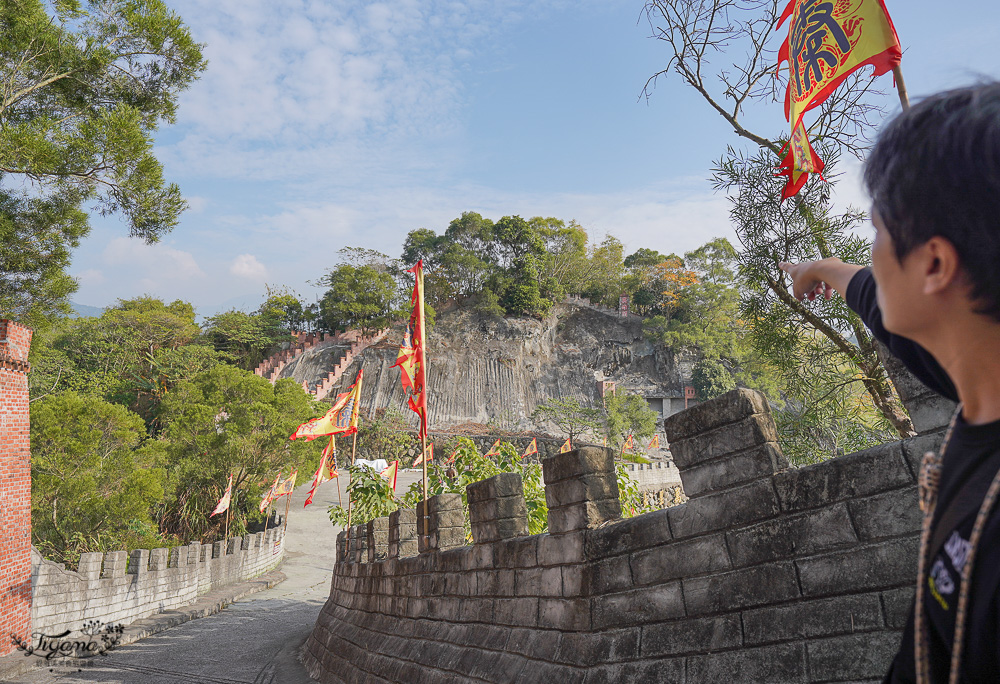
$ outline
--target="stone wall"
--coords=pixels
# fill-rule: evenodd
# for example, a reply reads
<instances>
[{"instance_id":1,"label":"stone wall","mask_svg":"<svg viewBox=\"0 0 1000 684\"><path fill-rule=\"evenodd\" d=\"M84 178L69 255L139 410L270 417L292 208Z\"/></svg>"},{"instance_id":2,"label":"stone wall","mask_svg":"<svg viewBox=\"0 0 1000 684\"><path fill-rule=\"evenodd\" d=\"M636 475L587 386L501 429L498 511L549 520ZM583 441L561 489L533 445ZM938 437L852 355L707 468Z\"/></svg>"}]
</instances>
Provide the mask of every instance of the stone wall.
<instances>
[{"instance_id":1,"label":"stone wall","mask_svg":"<svg viewBox=\"0 0 1000 684\"><path fill-rule=\"evenodd\" d=\"M896 649L912 597L919 520L914 473L922 453L938 444L940 434L922 436L799 469L789 469L776 443L776 432L765 397L739 389L668 419L666 429L689 502L622 521L612 456L606 449L587 447L543 460L550 533L526 536L523 494L517 476L504 475L468 487L473 544L457 533L465 515L454 495L433 498L416 508L340 532L330 596L305 647L304 660L312 675L323 682L847 682L879 681Z\"/></svg>"},{"instance_id":2,"label":"stone wall","mask_svg":"<svg viewBox=\"0 0 1000 684\"><path fill-rule=\"evenodd\" d=\"M33 548L31 552L31 580L34 588L31 612L35 630L54 635L66 630L79 630L85 621L127 624L159 612L190 604L201 594L220 587L259 576L276 567L284 556L284 536L279 527L267 531L205 545L194 543L169 549L136 550L129 554L125 552L81 554L78 572L66 570L64 566L44 559Z\"/></svg>"},{"instance_id":3,"label":"stone wall","mask_svg":"<svg viewBox=\"0 0 1000 684\"><path fill-rule=\"evenodd\" d=\"M0 319L0 657L13 650L10 634L27 639L31 632L31 532L30 425L28 411L29 399L27 375L30 369L28 360L32 331L11 321Z\"/></svg>"}]
</instances>

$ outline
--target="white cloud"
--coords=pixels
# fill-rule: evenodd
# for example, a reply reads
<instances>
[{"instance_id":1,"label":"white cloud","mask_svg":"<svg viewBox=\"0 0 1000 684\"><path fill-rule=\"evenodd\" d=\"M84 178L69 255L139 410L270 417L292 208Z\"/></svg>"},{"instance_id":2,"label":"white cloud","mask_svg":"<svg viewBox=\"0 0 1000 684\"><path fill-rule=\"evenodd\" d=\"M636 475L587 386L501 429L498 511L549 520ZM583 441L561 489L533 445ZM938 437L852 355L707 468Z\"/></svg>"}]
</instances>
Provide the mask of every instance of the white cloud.
<instances>
[{"instance_id":1,"label":"white cloud","mask_svg":"<svg viewBox=\"0 0 1000 684\"><path fill-rule=\"evenodd\" d=\"M235 258L229 268L229 272L236 276L253 280L263 281L267 278L268 272L267 268L261 263L257 259L254 255L248 254L241 254Z\"/></svg>"},{"instance_id":2,"label":"white cloud","mask_svg":"<svg viewBox=\"0 0 1000 684\"><path fill-rule=\"evenodd\" d=\"M161 243L150 245L136 239L120 237L111 240L105 248L102 255L104 263L110 266L127 266L145 273L148 280L153 283L165 280L186 280L206 277L204 273L190 252L175 249Z\"/></svg>"},{"instance_id":3,"label":"white cloud","mask_svg":"<svg viewBox=\"0 0 1000 684\"><path fill-rule=\"evenodd\" d=\"M102 284L106 282L106 278L101 270L97 269L88 269L75 276L81 286L93 286Z\"/></svg>"}]
</instances>

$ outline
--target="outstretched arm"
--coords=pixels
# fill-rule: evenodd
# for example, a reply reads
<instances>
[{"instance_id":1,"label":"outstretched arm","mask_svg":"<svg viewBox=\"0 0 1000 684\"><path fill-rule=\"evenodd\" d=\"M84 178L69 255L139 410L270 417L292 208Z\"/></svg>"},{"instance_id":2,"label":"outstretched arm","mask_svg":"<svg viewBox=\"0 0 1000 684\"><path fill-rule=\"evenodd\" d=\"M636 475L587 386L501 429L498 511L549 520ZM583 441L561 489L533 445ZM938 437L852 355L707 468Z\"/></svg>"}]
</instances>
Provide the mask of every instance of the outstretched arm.
<instances>
[{"instance_id":1,"label":"outstretched arm","mask_svg":"<svg viewBox=\"0 0 1000 684\"><path fill-rule=\"evenodd\" d=\"M793 294L799 301L807 298L811 301L819 294L830 300L833 289L846 299L847 288L855 274L864 267L843 262L838 258L833 257L822 260L802 262L795 264L787 262L779 262L779 267L793 279Z\"/></svg>"}]
</instances>

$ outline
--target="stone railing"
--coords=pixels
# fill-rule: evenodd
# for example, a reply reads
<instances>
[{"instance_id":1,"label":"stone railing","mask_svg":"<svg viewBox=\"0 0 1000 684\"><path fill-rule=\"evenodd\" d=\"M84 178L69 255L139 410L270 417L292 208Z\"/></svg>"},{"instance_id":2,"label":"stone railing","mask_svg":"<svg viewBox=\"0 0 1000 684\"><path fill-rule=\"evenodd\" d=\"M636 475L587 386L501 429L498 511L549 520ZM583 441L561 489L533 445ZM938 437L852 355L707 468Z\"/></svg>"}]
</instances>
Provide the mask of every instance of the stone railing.
<instances>
[{"instance_id":1,"label":"stone railing","mask_svg":"<svg viewBox=\"0 0 1000 684\"><path fill-rule=\"evenodd\" d=\"M446 495L340 533L331 594L306 645L303 657L312 676L323 682L491 681L496 682L854 682L880 679L897 647L912 598L919 522L914 471L923 452L939 443L940 434L917 437L800 469L789 469L776 443L776 431L764 396L740 389L667 419L666 430L689 502L622 521L611 452L590 446L543 460L550 532L527 537L523 494L518 475L503 475L468 487L473 544L465 543L465 514L457 495Z\"/></svg>"},{"instance_id":2,"label":"stone railing","mask_svg":"<svg viewBox=\"0 0 1000 684\"><path fill-rule=\"evenodd\" d=\"M589 299L581 296L573 295L569 295L564 302L580 307L587 308L594 311L618 318L637 320L641 320L642 317L630 311L627 316L621 316L621 312L617 309L592 303Z\"/></svg>"},{"instance_id":3,"label":"stone railing","mask_svg":"<svg viewBox=\"0 0 1000 684\"><path fill-rule=\"evenodd\" d=\"M339 342L345 341L345 333L337 330L334 334L324 333L311 333L293 332L292 334L296 339L295 343L273 354L262 362L254 371L256 375L267 378L273 383L282 369L292 360L307 350L318 348Z\"/></svg>"},{"instance_id":4,"label":"stone railing","mask_svg":"<svg viewBox=\"0 0 1000 684\"><path fill-rule=\"evenodd\" d=\"M55 634L68 630L79 630L86 621L98 620L104 623L128 624L153 614L192 603L199 595L226 585L254 578L276 567L284 556L284 535L279 527L267 531L205 545L194 543L185 546L144 550L81 554L78 571L69 571L62 565L44 559L33 548L31 553L32 575L32 622L34 631Z\"/></svg>"},{"instance_id":5,"label":"stone railing","mask_svg":"<svg viewBox=\"0 0 1000 684\"><path fill-rule=\"evenodd\" d=\"M328 396L330 392L340 381L348 367L353 363L354 359L364 352L367 348L383 340L389 332L386 328L372 336L359 336L352 330L350 334L356 335L350 347L331 372L319 382L311 391L305 383L303 388L314 394L316 399L320 400Z\"/></svg>"}]
</instances>

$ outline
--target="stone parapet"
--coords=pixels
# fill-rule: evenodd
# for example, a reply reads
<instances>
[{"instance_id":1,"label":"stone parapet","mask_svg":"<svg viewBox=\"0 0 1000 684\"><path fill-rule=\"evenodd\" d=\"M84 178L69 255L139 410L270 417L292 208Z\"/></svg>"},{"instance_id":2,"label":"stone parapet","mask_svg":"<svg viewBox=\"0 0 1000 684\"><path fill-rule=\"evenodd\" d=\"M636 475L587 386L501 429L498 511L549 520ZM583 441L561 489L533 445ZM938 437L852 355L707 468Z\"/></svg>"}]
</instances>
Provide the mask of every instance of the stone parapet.
<instances>
[{"instance_id":1,"label":"stone parapet","mask_svg":"<svg viewBox=\"0 0 1000 684\"><path fill-rule=\"evenodd\" d=\"M581 447L581 448L543 459L542 464L547 508L549 534L560 534L598 526L604 523L621 517L621 508L613 454L612 450L601 447Z\"/></svg>"},{"instance_id":2,"label":"stone parapet","mask_svg":"<svg viewBox=\"0 0 1000 684\"><path fill-rule=\"evenodd\" d=\"M495 542L504 539L527 535L528 531L526 506L521 475L516 473L504 473L483 481L467 485L467 498L469 505L469 514L473 539L478 544Z\"/></svg>"},{"instance_id":3,"label":"stone parapet","mask_svg":"<svg viewBox=\"0 0 1000 684\"><path fill-rule=\"evenodd\" d=\"M465 517L461 494L439 494L416 504L416 515L418 549L421 554L443 550L464 545L466 540L465 527Z\"/></svg>"},{"instance_id":4,"label":"stone parapet","mask_svg":"<svg viewBox=\"0 0 1000 684\"><path fill-rule=\"evenodd\" d=\"M880 680L898 645L912 599L919 526L915 472L921 453L938 445L940 433L886 445L800 469L788 469L774 442L769 410L759 395L738 391L701 405L672 422L672 441L685 442L677 465L700 485L688 503L624 520L601 510L597 516L550 517L550 533L493 539L484 522L502 517L494 502L518 496L513 477L479 483L468 487L474 542L403 558L390 552L384 561L336 563L330 595L305 646L304 661L313 677L325 683L456 681L519 682L855 682ZM555 510L618 500L608 480L609 458L604 449L581 450L545 461L546 497ZM453 496L429 507L428 523L446 511L458 527ZM752 463L745 474L713 473Z\"/></svg>"}]
</instances>

